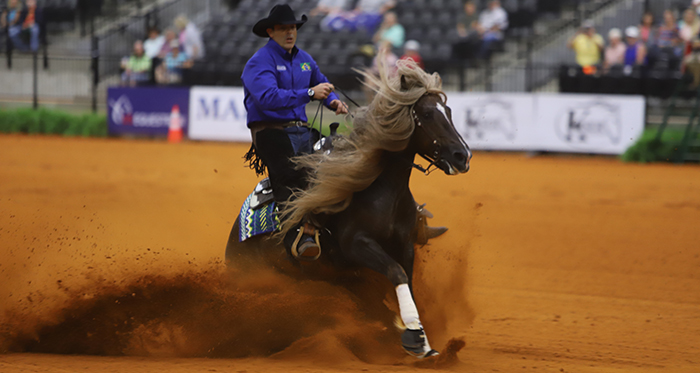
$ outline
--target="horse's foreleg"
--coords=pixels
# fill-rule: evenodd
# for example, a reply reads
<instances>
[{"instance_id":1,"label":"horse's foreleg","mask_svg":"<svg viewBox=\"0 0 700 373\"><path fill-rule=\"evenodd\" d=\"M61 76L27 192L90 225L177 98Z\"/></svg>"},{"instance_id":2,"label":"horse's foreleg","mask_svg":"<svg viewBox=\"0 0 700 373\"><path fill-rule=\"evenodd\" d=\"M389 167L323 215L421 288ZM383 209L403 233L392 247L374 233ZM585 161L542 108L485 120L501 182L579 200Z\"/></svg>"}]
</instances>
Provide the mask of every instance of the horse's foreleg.
<instances>
[{"instance_id":1,"label":"horse's foreleg","mask_svg":"<svg viewBox=\"0 0 700 373\"><path fill-rule=\"evenodd\" d=\"M406 328L402 336L403 347L408 352L419 357L432 356L438 352L432 350L423 330L418 311L409 286L409 279L404 268L389 255L382 248L375 240L362 234L357 234L353 240L351 245L344 250L344 255L357 264L368 268L386 276L395 287L399 305L401 319Z\"/></svg>"}]
</instances>

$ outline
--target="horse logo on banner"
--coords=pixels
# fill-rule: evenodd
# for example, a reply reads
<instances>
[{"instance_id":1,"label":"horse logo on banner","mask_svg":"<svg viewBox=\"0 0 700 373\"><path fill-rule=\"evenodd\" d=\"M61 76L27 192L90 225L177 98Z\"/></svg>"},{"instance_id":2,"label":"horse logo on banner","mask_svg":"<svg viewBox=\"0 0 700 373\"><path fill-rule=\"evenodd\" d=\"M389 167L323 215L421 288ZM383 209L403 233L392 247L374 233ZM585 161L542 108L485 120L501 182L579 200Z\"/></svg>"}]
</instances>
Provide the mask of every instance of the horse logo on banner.
<instances>
[{"instance_id":1,"label":"horse logo on banner","mask_svg":"<svg viewBox=\"0 0 700 373\"><path fill-rule=\"evenodd\" d=\"M465 107L466 114L465 119L466 128L465 135L466 139L472 139L479 140L494 136L500 136L508 140L514 140L516 135L517 129L513 104L497 97L493 97L484 101L475 102L472 106Z\"/></svg>"},{"instance_id":2,"label":"horse logo on banner","mask_svg":"<svg viewBox=\"0 0 700 373\"><path fill-rule=\"evenodd\" d=\"M572 106L566 108L560 112L555 123L555 130L559 138L563 141L575 147L581 146L588 147L607 145L616 145L621 141L622 131L622 126L621 111L619 105L607 103L600 100L593 101Z\"/></svg>"}]
</instances>

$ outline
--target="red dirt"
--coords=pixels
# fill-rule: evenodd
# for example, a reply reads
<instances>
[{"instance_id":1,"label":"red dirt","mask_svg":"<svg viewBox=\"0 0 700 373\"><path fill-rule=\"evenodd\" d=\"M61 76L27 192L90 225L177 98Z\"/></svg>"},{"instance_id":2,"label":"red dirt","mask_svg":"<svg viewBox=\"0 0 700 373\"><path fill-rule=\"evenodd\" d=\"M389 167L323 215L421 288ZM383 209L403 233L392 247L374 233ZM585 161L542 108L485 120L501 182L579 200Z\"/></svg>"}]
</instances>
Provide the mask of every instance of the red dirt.
<instances>
[{"instance_id":1,"label":"red dirt","mask_svg":"<svg viewBox=\"0 0 700 373\"><path fill-rule=\"evenodd\" d=\"M199 143L172 145L160 142L19 136L0 136L0 352L0 372L128 371L132 373L156 371L314 372L319 371L406 371L417 367L455 371L650 372L655 371L700 372L700 213L700 168L693 166L624 164L614 159L579 157L525 157L518 154L476 153L469 174L457 177L414 175L412 186L417 199L436 215L431 224L451 227L448 233L418 251L416 281L416 299L432 346L445 352L440 358L418 362L401 352L391 310L395 307L391 290L382 279L363 272L332 283L294 279L274 273L226 273L222 260L227 235L241 203L256 181L254 174L241 165L247 145Z\"/></svg>"}]
</instances>

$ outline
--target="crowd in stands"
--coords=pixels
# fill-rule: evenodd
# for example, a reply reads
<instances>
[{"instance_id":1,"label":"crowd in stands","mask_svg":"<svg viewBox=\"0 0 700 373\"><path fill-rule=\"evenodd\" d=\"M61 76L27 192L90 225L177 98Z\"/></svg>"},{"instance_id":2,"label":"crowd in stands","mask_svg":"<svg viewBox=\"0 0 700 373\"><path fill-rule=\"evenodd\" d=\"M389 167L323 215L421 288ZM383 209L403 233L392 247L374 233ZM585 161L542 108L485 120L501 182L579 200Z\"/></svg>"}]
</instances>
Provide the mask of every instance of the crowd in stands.
<instances>
[{"instance_id":1,"label":"crowd in stands","mask_svg":"<svg viewBox=\"0 0 700 373\"><path fill-rule=\"evenodd\" d=\"M160 31L154 27L149 29L147 37L144 41L139 40L134 43L132 56L123 58L121 66L123 71L121 78L124 85L135 86L141 84L177 84L181 82L183 70L192 67L194 61L201 60L205 57L204 43L200 32L194 23L190 21L182 14L174 20L174 27L168 29L161 35Z\"/></svg>"},{"instance_id":2,"label":"crowd in stands","mask_svg":"<svg viewBox=\"0 0 700 373\"><path fill-rule=\"evenodd\" d=\"M631 25L622 30L618 28L609 29L606 40L596 32L593 21L585 21L574 37L569 40L568 46L575 51L576 62L583 70L583 74L594 75L620 73L628 75L635 71L661 70L666 71L685 71L700 75L700 0L693 0L692 5L680 14L670 8L663 13L663 19L658 23L654 18L654 14L649 12L644 14L639 25ZM700 83L700 76L695 79Z\"/></svg>"},{"instance_id":3,"label":"crowd in stands","mask_svg":"<svg viewBox=\"0 0 700 373\"><path fill-rule=\"evenodd\" d=\"M9 0L7 6L0 14L0 28L7 30L7 34L11 43L12 49L23 52L36 52L39 47L40 36L43 13L37 6L36 0L27 0L23 2L19 0Z\"/></svg>"},{"instance_id":4,"label":"crowd in stands","mask_svg":"<svg viewBox=\"0 0 700 373\"><path fill-rule=\"evenodd\" d=\"M464 13L460 15L456 28L457 34L459 38L458 42L453 46L453 57L464 60L470 60L476 58L484 60L490 57L496 45L503 42L504 38L504 32L509 27L508 14L503 8L499 0L490 0L486 9L478 13L476 3L472 0L467 0L464 5Z\"/></svg>"}]
</instances>

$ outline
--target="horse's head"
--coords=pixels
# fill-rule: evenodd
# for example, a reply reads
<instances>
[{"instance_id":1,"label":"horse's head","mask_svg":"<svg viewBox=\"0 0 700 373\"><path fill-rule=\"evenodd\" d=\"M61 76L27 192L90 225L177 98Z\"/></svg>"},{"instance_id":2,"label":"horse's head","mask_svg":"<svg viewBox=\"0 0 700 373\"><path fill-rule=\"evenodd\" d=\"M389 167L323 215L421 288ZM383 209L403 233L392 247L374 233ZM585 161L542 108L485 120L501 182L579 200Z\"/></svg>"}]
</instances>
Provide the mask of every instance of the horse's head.
<instances>
[{"instance_id":1,"label":"horse's head","mask_svg":"<svg viewBox=\"0 0 700 373\"><path fill-rule=\"evenodd\" d=\"M429 93L422 96L414 105L411 113L415 126L413 141L416 152L449 175L455 175L461 173L466 173L469 169L469 162L472 156L469 147L456 130L451 117L451 110L446 104L442 95Z\"/></svg>"}]
</instances>

